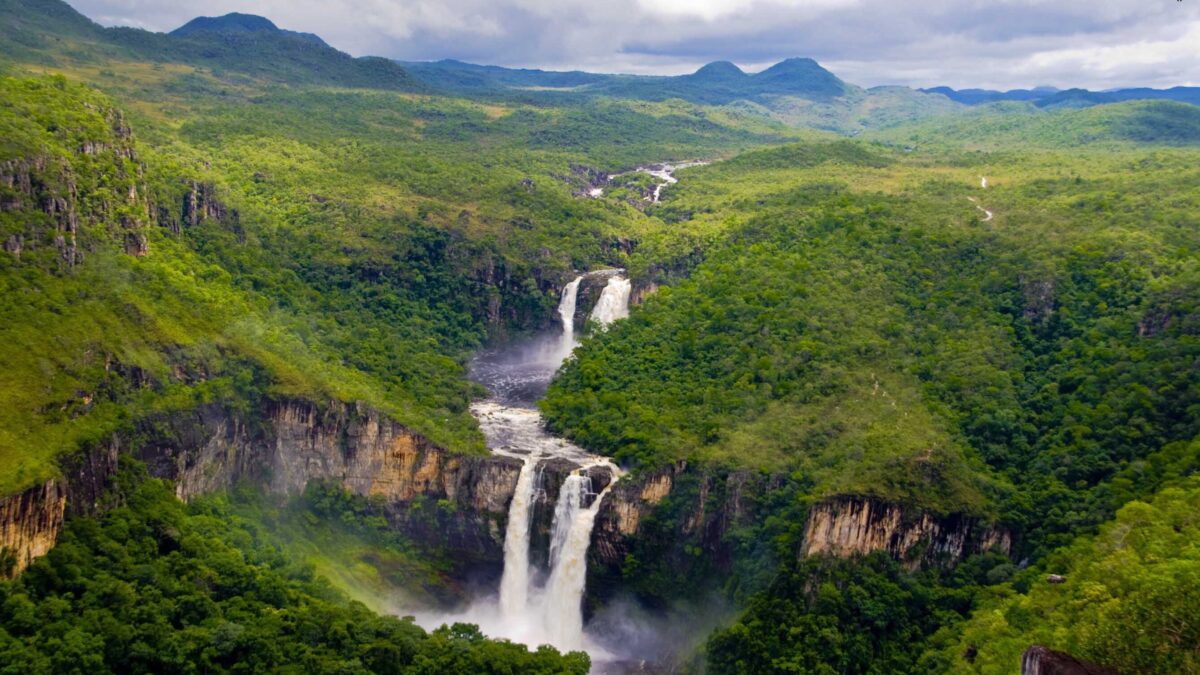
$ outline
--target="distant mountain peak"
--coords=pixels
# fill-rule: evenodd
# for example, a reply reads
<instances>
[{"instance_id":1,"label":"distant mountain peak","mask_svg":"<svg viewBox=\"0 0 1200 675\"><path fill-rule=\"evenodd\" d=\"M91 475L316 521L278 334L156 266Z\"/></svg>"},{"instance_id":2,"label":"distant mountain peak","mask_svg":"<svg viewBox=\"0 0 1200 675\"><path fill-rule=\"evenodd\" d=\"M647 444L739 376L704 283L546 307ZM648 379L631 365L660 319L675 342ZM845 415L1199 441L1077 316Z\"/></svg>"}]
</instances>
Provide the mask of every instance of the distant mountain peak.
<instances>
[{"instance_id":1,"label":"distant mountain peak","mask_svg":"<svg viewBox=\"0 0 1200 675\"><path fill-rule=\"evenodd\" d=\"M794 90L799 93L822 96L839 96L845 93L846 87L844 82L811 58L799 57L792 57L779 62L768 68L751 76L757 80L785 90Z\"/></svg>"},{"instance_id":2,"label":"distant mountain peak","mask_svg":"<svg viewBox=\"0 0 1200 675\"><path fill-rule=\"evenodd\" d=\"M703 66L690 76L697 79L714 80L736 79L747 77L746 73L733 63L728 61L714 61Z\"/></svg>"},{"instance_id":3,"label":"distant mountain peak","mask_svg":"<svg viewBox=\"0 0 1200 675\"><path fill-rule=\"evenodd\" d=\"M319 36L309 33L304 33L281 29L268 19L261 16L234 12L218 17L197 17L170 33L174 36L188 36L206 32L227 34L250 33L266 33L288 35L323 45L328 46Z\"/></svg>"}]
</instances>

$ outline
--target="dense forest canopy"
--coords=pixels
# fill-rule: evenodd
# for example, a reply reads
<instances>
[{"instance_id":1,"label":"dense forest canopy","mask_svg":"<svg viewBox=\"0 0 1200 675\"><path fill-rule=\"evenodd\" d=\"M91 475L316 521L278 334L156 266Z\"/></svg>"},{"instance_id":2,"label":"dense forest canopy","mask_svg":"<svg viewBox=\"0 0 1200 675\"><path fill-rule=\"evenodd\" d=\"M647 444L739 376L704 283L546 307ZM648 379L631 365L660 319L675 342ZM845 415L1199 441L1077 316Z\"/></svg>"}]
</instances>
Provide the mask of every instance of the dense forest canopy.
<instances>
[{"instance_id":1,"label":"dense forest canopy","mask_svg":"<svg viewBox=\"0 0 1200 675\"><path fill-rule=\"evenodd\" d=\"M565 286L587 271L619 268L633 283L632 314L606 328L589 323L540 404L546 427L590 452L613 458L636 506L603 525L625 536L615 562L588 577L587 619L627 602L658 620L703 613L660 666L686 672L1012 672L1035 643L1126 673L1197 672L1200 427L1200 107L1147 94L973 95L852 86L806 58L750 74L723 62L677 78L607 76L349 57L316 38L244 16L201 21L171 35L100 27L57 0L5 0L0 3L0 519L0 672L589 672L588 654L493 639L465 621L426 631L404 616L405 608L461 606L481 582L466 574L461 547L479 544L447 524L481 523L482 539L502 549L506 522L484 507L519 480L514 461L478 469L488 450L472 406L487 394L467 376L480 350L558 331ZM211 467L246 447L312 466L324 423L343 461L368 454L371 440L443 492L408 494L384 480L359 490L347 474L267 495L272 476L246 470L222 485ZM894 528L989 531L991 546L962 544L960 557L934 537L842 555L806 554L813 513L867 503L896 515ZM691 160L662 190L647 166ZM280 410L299 410L317 421L278 432ZM34 538L38 556L8 543Z\"/></svg>"}]
</instances>

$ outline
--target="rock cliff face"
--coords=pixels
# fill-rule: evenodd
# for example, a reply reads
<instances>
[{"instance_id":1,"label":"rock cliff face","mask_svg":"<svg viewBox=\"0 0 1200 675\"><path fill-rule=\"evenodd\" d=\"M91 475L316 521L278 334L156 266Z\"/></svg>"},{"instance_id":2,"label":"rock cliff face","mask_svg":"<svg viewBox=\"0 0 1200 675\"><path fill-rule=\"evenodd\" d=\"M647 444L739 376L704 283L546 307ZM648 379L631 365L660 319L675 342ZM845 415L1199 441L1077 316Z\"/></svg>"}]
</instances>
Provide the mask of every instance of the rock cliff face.
<instances>
[{"instance_id":1,"label":"rock cliff face","mask_svg":"<svg viewBox=\"0 0 1200 675\"><path fill-rule=\"evenodd\" d=\"M1041 646L1032 646L1023 654L1020 675L1117 675L1114 670L1076 659L1069 655L1051 650Z\"/></svg>"},{"instance_id":2,"label":"rock cliff face","mask_svg":"<svg viewBox=\"0 0 1200 675\"><path fill-rule=\"evenodd\" d=\"M927 513L907 513L899 506L861 498L840 498L819 503L811 509L806 523L802 556L826 554L843 557L879 551L886 551L912 568L928 564L953 564L972 553L995 549L1007 554L1011 546L1010 534L969 517L961 516L937 518Z\"/></svg>"},{"instance_id":3,"label":"rock cliff face","mask_svg":"<svg viewBox=\"0 0 1200 675\"><path fill-rule=\"evenodd\" d=\"M55 544L63 522L66 499L66 492L58 481L52 480L19 494L0 500L0 576L11 576L20 573L36 558L46 554Z\"/></svg>"},{"instance_id":4,"label":"rock cliff face","mask_svg":"<svg viewBox=\"0 0 1200 675\"><path fill-rule=\"evenodd\" d=\"M460 564L462 574L498 574L503 557L503 525L520 469L520 461L505 457L452 455L375 411L338 403L321 406L307 401L264 402L261 409L245 416L215 404L142 421L131 431L62 461L63 478L0 501L0 543L15 561L15 572L53 547L65 514L89 515L112 505L103 502L120 453L127 452L146 462L151 475L175 481L178 496L185 500L247 481L265 486L276 494L298 493L312 480L335 482L356 495L381 499L393 524L430 547L439 547Z\"/></svg>"},{"instance_id":5,"label":"rock cliff face","mask_svg":"<svg viewBox=\"0 0 1200 675\"><path fill-rule=\"evenodd\" d=\"M717 579L733 571L739 544L735 531L749 532L774 510L769 496L780 493L790 500L786 477L745 472L717 472L681 463L664 470L620 481L598 514L590 556L589 592L601 602L612 592L604 587L628 583L628 555L644 570L650 555L662 560L655 563L657 571L688 579ZM941 517L872 500L846 497L824 501L809 508L800 556L829 555L844 557L884 550L911 569L932 565L953 565L970 554L995 549L1007 554L1012 544L1009 533L966 515Z\"/></svg>"},{"instance_id":6,"label":"rock cliff face","mask_svg":"<svg viewBox=\"0 0 1200 675\"><path fill-rule=\"evenodd\" d=\"M141 166L134 153L132 133L119 110L83 101L78 103L95 124L89 127L90 135L80 139L77 145L61 146L59 155L47 150L0 161L0 213L16 213L23 225L6 229L3 233L3 250L19 260L43 250L54 250L60 265L69 269L81 263L86 251L113 242L131 255L140 256L149 252L145 229L149 220L150 204ZM106 197L97 200L95 186L104 182Z\"/></svg>"},{"instance_id":7,"label":"rock cliff face","mask_svg":"<svg viewBox=\"0 0 1200 675\"><path fill-rule=\"evenodd\" d=\"M161 430L138 447L134 453L148 464L153 475L174 480L179 497L185 500L247 481L263 485L277 494L297 494L313 480L337 483L354 494L382 500L393 524L427 546L442 548L464 566L463 573L497 573L502 560L503 525L520 469L520 460L494 456L464 456L451 454L372 409L337 403L319 406L309 401L266 402L261 410L249 419L216 406L206 406L188 415L148 421L142 436L151 428Z\"/></svg>"}]
</instances>

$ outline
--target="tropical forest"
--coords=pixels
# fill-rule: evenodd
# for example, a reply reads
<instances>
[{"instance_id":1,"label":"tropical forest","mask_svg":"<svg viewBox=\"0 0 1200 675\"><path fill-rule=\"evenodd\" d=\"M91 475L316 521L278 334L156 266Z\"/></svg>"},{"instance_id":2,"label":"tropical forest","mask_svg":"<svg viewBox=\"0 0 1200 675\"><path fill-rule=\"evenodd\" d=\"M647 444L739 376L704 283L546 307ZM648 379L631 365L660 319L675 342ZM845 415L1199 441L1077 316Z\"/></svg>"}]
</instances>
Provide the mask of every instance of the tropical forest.
<instances>
[{"instance_id":1,"label":"tropical forest","mask_svg":"<svg viewBox=\"0 0 1200 675\"><path fill-rule=\"evenodd\" d=\"M1186 0L1149 11L1122 0L1081 10L1039 0L932 9L923 3L720 1L616 4L391 0L282 3L0 0L0 674L311 673L692 675L953 673L1067 675L1200 673L1200 51L1200 10ZM1178 71L1155 65L1159 47L1175 44ZM893 52L848 36L876 28ZM953 37L903 43L921 27ZM974 20L985 55L955 44L976 35ZM1028 46L1054 31L1062 49ZM962 71L954 54L994 66Z\"/></svg>"}]
</instances>

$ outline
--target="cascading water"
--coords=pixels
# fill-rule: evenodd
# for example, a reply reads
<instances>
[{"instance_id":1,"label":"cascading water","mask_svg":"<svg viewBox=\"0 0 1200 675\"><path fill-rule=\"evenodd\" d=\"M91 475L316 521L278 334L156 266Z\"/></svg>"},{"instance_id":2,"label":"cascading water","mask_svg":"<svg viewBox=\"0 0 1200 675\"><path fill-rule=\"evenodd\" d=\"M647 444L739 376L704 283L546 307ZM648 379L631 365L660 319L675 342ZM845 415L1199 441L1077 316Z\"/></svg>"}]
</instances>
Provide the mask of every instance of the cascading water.
<instances>
[{"instance_id":1,"label":"cascading water","mask_svg":"<svg viewBox=\"0 0 1200 675\"><path fill-rule=\"evenodd\" d=\"M616 320L629 317L629 300L632 286L630 280L619 275L615 275L610 278L590 315L590 319L605 328Z\"/></svg>"},{"instance_id":2,"label":"cascading water","mask_svg":"<svg viewBox=\"0 0 1200 675\"><path fill-rule=\"evenodd\" d=\"M500 589L500 612L506 619L517 620L525 610L528 602L530 574L529 557L529 539L531 520L531 504L533 500L535 484L534 475L540 455L530 453L524 460L509 511L504 546L504 567Z\"/></svg>"},{"instance_id":3,"label":"cascading water","mask_svg":"<svg viewBox=\"0 0 1200 675\"><path fill-rule=\"evenodd\" d=\"M550 543L549 556L551 568L555 567L562 551L567 542L571 527L576 515L582 506L585 498L591 489L591 478L576 472L566 478L561 487L553 518L553 530Z\"/></svg>"},{"instance_id":4,"label":"cascading water","mask_svg":"<svg viewBox=\"0 0 1200 675\"><path fill-rule=\"evenodd\" d=\"M568 356L575 346L574 329L574 317L576 309L578 290L584 276L578 276L564 287L558 309L559 316L562 323L562 331L559 343L560 362Z\"/></svg>"},{"instance_id":5,"label":"cascading water","mask_svg":"<svg viewBox=\"0 0 1200 675\"><path fill-rule=\"evenodd\" d=\"M586 649L598 657L604 651L586 641L583 630L582 607L588 548L595 519L610 488L620 478L620 470L606 458L599 457L546 432L536 402L561 363L575 346L574 319L579 289L584 277L580 276L564 286L558 310L563 327L558 335L545 335L529 343L485 354L473 365L472 375L491 390L493 397L471 405L492 453L522 460L509 512L504 541L504 565L498 598L474 604L465 614L427 616L423 622L433 627L449 621L463 620L480 625L485 634L512 639L532 646L549 643L561 649ZM544 586L539 587L530 551L534 505L546 495L542 477L549 460L565 460L576 467L564 481L557 498L551 528L549 575ZM595 271L590 276L609 278L589 318L602 326L627 316L631 284L618 270ZM593 477L605 472L610 480L597 496L593 491Z\"/></svg>"},{"instance_id":6,"label":"cascading water","mask_svg":"<svg viewBox=\"0 0 1200 675\"><path fill-rule=\"evenodd\" d=\"M578 649L584 646L584 639L581 606L586 578L587 553L595 519L604 497L616 481L614 473L614 480L596 498L590 507L582 508L584 481L577 482L574 497L581 508L569 509L563 516L570 519L564 528L565 534L557 552L544 598L544 616L551 633L551 643L565 649ZM561 529L556 521L555 531L556 537ZM606 460L597 463L607 464Z\"/></svg>"}]
</instances>

